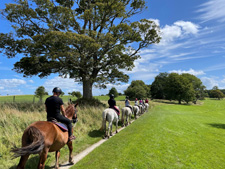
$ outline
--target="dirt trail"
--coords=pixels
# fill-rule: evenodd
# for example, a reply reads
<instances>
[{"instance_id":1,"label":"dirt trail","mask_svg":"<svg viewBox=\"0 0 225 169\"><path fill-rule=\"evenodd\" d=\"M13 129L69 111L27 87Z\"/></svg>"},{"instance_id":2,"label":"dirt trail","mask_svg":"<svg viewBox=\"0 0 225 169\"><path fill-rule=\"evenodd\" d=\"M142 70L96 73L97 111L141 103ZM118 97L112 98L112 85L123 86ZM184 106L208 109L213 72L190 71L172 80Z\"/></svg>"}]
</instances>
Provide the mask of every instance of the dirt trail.
<instances>
[{"instance_id":1,"label":"dirt trail","mask_svg":"<svg viewBox=\"0 0 225 169\"><path fill-rule=\"evenodd\" d=\"M89 147L80 153L73 157L74 163L75 164L71 165L67 162L61 165L60 164L60 169L68 169L73 166L82 159L96 148L109 139L103 139L98 142ZM126 127L121 127L123 128L118 129L118 133L119 132L125 128ZM132 120L131 123L135 121L136 120ZM114 132L112 138L115 134L115 132Z\"/></svg>"}]
</instances>

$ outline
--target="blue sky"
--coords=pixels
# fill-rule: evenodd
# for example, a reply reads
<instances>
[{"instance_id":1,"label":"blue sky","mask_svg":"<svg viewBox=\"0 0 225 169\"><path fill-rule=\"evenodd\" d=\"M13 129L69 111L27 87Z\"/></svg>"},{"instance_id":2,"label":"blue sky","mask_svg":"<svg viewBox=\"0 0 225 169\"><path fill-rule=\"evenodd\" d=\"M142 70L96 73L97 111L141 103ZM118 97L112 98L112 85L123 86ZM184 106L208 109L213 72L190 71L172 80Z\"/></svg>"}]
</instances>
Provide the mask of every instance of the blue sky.
<instances>
[{"instance_id":1,"label":"blue sky","mask_svg":"<svg viewBox=\"0 0 225 169\"><path fill-rule=\"evenodd\" d=\"M225 35L224 31L225 25L225 0L190 0L186 1L182 0L146 0L148 8L142 14L135 16L134 21L143 18L153 20L160 26L162 39L160 43L156 45L152 45L140 51L141 59L135 60L135 67L131 72L127 72L130 77L129 83L118 85L109 84L107 89L99 89L93 88L93 95L107 94L111 87L115 87L119 92L123 92L129 85L132 80L143 80L146 84L150 84L154 81L154 77L163 72L191 73L201 79L203 83L208 89L212 89L213 86L217 86L221 89L225 89ZM82 85L74 82L74 79L63 79L54 74L41 80L39 77L26 78L12 70L14 63L19 60L19 57L8 59L2 54L0 54L0 95L10 95L33 94L37 87L44 86L50 95L52 89L56 86L60 86L66 94L72 91L82 91ZM0 32L6 33L13 30L10 25L10 23L1 17L0 20ZM3 9L5 4L13 1L11 0L0 0L0 9Z\"/></svg>"}]
</instances>

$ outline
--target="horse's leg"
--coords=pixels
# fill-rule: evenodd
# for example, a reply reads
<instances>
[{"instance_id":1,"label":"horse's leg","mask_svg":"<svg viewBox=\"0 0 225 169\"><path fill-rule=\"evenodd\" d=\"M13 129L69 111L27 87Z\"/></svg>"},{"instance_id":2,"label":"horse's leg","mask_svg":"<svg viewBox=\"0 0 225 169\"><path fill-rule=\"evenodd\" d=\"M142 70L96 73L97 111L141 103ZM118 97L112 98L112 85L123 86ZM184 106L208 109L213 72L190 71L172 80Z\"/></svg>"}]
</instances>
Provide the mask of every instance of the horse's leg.
<instances>
[{"instance_id":1,"label":"horse's leg","mask_svg":"<svg viewBox=\"0 0 225 169\"><path fill-rule=\"evenodd\" d=\"M112 136L112 124L111 122L110 129L110 136Z\"/></svg>"},{"instance_id":2,"label":"horse's leg","mask_svg":"<svg viewBox=\"0 0 225 169\"><path fill-rule=\"evenodd\" d=\"M25 156L21 156L20 161L17 167L17 169L24 169L25 167L26 162L29 156L30 155L23 155Z\"/></svg>"},{"instance_id":3,"label":"horse's leg","mask_svg":"<svg viewBox=\"0 0 225 169\"><path fill-rule=\"evenodd\" d=\"M55 156L56 161L55 164L55 169L59 169L59 163L60 151L56 151Z\"/></svg>"},{"instance_id":4,"label":"horse's leg","mask_svg":"<svg viewBox=\"0 0 225 169\"><path fill-rule=\"evenodd\" d=\"M40 158L39 162L38 169L44 169L45 167L45 162L47 158L47 156L49 149L48 148L44 148L40 155Z\"/></svg>"},{"instance_id":5,"label":"horse's leg","mask_svg":"<svg viewBox=\"0 0 225 169\"><path fill-rule=\"evenodd\" d=\"M118 127L118 120L117 118L116 125L116 133L118 133L118 129L117 131Z\"/></svg>"},{"instance_id":6,"label":"horse's leg","mask_svg":"<svg viewBox=\"0 0 225 169\"><path fill-rule=\"evenodd\" d=\"M106 119L104 122L105 135L105 137L108 137L107 132L106 123Z\"/></svg>"},{"instance_id":7,"label":"horse's leg","mask_svg":"<svg viewBox=\"0 0 225 169\"><path fill-rule=\"evenodd\" d=\"M131 124L131 115L130 113L129 120L129 124Z\"/></svg>"},{"instance_id":8,"label":"horse's leg","mask_svg":"<svg viewBox=\"0 0 225 169\"><path fill-rule=\"evenodd\" d=\"M71 141L67 143L67 145L69 149L69 162L70 164L74 164L73 158L72 155L73 148L72 141Z\"/></svg>"},{"instance_id":9,"label":"horse's leg","mask_svg":"<svg viewBox=\"0 0 225 169\"><path fill-rule=\"evenodd\" d=\"M112 122L111 120L108 125L107 137L109 138L109 134Z\"/></svg>"},{"instance_id":10,"label":"horse's leg","mask_svg":"<svg viewBox=\"0 0 225 169\"><path fill-rule=\"evenodd\" d=\"M128 124L128 115L129 117L128 113L128 111L126 117L126 122L125 126L129 125Z\"/></svg>"}]
</instances>

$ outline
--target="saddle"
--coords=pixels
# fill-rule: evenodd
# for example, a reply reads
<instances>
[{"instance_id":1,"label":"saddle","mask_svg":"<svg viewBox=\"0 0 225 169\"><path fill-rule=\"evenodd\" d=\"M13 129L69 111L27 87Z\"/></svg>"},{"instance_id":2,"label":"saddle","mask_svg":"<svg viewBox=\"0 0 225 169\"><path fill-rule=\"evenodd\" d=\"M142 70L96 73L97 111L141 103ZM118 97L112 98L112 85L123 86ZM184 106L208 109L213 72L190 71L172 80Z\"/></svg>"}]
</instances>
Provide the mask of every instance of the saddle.
<instances>
[{"instance_id":1,"label":"saddle","mask_svg":"<svg viewBox=\"0 0 225 169\"><path fill-rule=\"evenodd\" d=\"M48 118L47 121L51 122L58 126L62 131L68 131L67 125L66 125L63 123L59 122L54 118Z\"/></svg>"},{"instance_id":2,"label":"saddle","mask_svg":"<svg viewBox=\"0 0 225 169\"><path fill-rule=\"evenodd\" d=\"M113 110L114 110L119 117L119 112L118 111L111 107L109 108Z\"/></svg>"}]
</instances>

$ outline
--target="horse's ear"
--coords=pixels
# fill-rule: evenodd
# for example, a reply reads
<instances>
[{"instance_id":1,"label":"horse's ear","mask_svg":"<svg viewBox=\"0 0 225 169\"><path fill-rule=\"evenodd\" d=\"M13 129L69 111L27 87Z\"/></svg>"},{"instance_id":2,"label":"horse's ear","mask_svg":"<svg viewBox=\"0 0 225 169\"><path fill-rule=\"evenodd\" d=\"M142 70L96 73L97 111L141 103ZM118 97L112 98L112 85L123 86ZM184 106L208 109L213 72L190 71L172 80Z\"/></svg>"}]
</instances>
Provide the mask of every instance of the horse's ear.
<instances>
[{"instance_id":1,"label":"horse's ear","mask_svg":"<svg viewBox=\"0 0 225 169\"><path fill-rule=\"evenodd\" d=\"M70 97L69 101L69 105L72 104L72 101Z\"/></svg>"},{"instance_id":2,"label":"horse's ear","mask_svg":"<svg viewBox=\"0 0 225 169\"><path fill-rule=\"evenodd\" d=\"M75 105L75 109L78 105L78 104L77 102Z\"/></svg>"}]
</instances>

